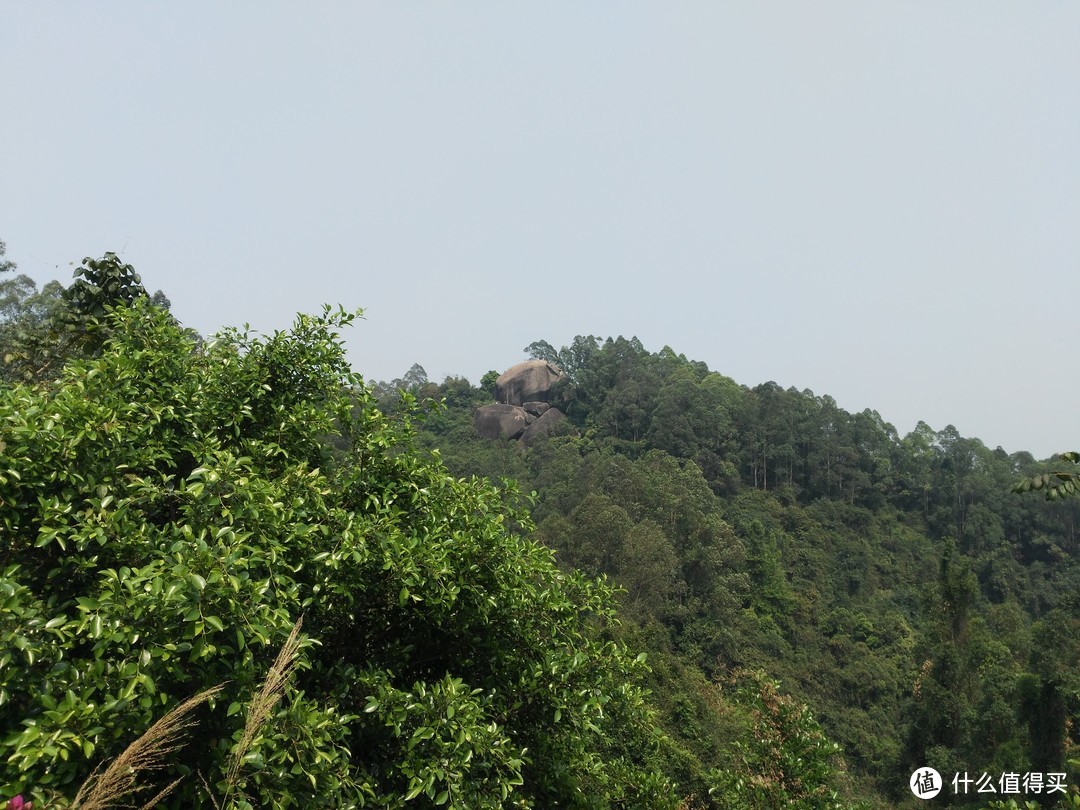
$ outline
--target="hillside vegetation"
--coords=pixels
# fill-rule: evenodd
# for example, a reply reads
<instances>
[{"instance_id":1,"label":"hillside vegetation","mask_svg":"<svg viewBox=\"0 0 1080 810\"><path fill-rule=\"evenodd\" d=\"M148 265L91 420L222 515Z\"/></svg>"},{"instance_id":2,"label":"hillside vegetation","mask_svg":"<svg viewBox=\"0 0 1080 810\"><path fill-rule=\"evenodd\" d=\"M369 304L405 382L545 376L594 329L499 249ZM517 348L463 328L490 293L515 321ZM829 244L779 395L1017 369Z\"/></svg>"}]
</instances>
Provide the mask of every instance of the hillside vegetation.
<instances>
[{"instance_id":1,"label":"hillside vegetation","mask_svg":"<svg viewBox=\"0 0 1080 810\"><path fill-rule=\"evenodd\" d=\"M634 340L583 338L558 351L541 340L527 350L567 371L552 397L569 417L556 433L528 446L476 438L473 409L491 401L490 380L429 382L418 366L404 380L372 386L347 364L339 335L356 314L328 309L270 337L230 330L207 341L176 323L162 294L148 295L135 271L112 255L86 262L69 288L0 276L0 801L17 796L39 808L138 806L244 808L812 808L914 805L907 778L920 765L951 772L1073 772L1072 730L1080 702L1076 503L1010 492L1051 467L924 424L903 438L873 412L847 414L828 398L766 385L750 389L669 350L651 353ZM1034 485L1068 495L1069 471ZM952 803L986 804L974 793Z\"/></svg>"},{"instance_id":2,"label":"hillside vegetation","mask_svg":"<svg viewBox=\"0 0 1080 810\"><path fill-rule=\"evenodd\" d=\"M727 702L738 691L728 685L755 670L780 681L782 693L809 707L841 754L833 761L848 800L887 805L913 801L906 781L916 766L931 765L942 773L1066 772L1074 784L1072 732L1080 693L1078 503L1013 493L1019 480L1076 462L1037 463L1030 454L994 450L948 426L938 432L923 423L904 437L874 411L847 413L830 398L769 383L748 388L669 349L648 352L636 339L581 337L559 351L543 340L526 347L528 355L557 364L567 372L551 399L569 418L560 435L522 447L475 438L470 419L473 408L491 401L491 373L480 388L456 378L434 386L414 369L412 380L383 386L387 407L397 387L434 402L421 437L456 474L512 478L535 495L536 536L553 549L563 567L606 577L618 585L625 633L650 653L652 689L669 733L693 763L748 763L746 735Z\"/></svg>"}]
</instances>

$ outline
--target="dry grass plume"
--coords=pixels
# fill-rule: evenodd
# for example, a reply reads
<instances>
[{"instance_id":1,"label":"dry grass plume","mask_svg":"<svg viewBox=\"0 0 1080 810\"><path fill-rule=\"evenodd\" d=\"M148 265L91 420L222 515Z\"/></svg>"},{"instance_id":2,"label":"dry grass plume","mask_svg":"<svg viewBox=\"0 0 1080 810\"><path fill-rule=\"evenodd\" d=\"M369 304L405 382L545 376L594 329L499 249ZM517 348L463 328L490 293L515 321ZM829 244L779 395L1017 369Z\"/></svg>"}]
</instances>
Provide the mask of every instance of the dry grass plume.
<instances>
[{"instance_id":1,"label":"dry grass plume","mask_svg":"<svg viewBox=\"0 0 1080 810\"><path fill-rule=\"evenodd\" d=\"M197 707L218 694L222 687L217 686L199 693L176 706L156 722L105 768L97 767L82 785L71 806L72 810L105 810L116 806L120 802L148 789L138 783L141 775L165 768L167 755L182 747L188 730L195 725L192 715ZM142 810L152 808L172 791L181 780L176 780L157 793L150 801L142 805Z\"/></svg>"},{"instance_id":2,"label":"dry grass plume","mask_svg":"<svg viewBox=\"0 0 1080 810\"><path fill-rule=\"evenodd\" d=\"M297 661L297 654L301 645L300 632L302 621L302 616L293 627L288 638L280 650L261 687L251 700L241 738L231 756L226 777L226 801L237 787L243 763L255 740L281 698L288 680Z\"/></svg>"}]
</instances>

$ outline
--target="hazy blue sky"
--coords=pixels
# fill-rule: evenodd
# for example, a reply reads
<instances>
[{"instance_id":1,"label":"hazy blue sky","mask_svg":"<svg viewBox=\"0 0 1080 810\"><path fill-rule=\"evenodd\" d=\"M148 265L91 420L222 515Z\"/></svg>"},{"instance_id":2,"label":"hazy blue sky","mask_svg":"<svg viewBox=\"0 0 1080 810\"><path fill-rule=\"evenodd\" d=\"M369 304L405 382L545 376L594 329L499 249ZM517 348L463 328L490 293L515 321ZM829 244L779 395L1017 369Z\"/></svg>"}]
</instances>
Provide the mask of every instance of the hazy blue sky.
<instances>
[{"instance_id":1,"label":"hazy blue sky","mask_svg":"<svg viewBox=\"0 0 1080 810\"><path fill-rule=\"evenodd\" d=\"M434 379L507 368L537 338L562 346L578 334L638 336L650 351L669 346L749 386L768 381L831 395L848 411L872 407L905 434L920 420L1037 456L1080 446L1080 381L1074 360L1080 322L1080 4L1073 2L977 2L171 3L29 3L0 2L0 235L20 269L40 281L71 278L71 262L115 250L169 296L180 320L206 334L244 322L268 332L327 302L368 309L349 339L352 362L370 379L391 379L419 361Z\"/></svg>"}]
</instances>

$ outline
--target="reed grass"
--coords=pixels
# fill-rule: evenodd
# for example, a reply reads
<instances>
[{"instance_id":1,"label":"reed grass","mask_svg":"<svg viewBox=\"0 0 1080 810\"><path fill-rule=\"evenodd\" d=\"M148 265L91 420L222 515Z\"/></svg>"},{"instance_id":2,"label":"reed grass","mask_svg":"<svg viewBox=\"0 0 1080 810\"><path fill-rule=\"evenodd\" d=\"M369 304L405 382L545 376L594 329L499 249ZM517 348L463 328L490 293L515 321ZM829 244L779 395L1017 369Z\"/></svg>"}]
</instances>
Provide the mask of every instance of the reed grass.
<instances>
[{"instance_id":1,"label":"reed grass","mask_svg":"<svg viewBox=\"0 0 1080 810\"><path fill-rule=\"evenodd\" d=\"M188 732L195 724L193 717L195 711L200 705L214 697L221 691L222 686L216 686L201 692L179 704L158 720L105 768L98 766L81 786L71 806L71 810L106 810L150 788L140 784L140 776L165 768L168 755L182 747ZM141 810L148 810L169 795L182 780L177 779L161 790L148 802L142 805Z\"/></svg>"}]
</instances>

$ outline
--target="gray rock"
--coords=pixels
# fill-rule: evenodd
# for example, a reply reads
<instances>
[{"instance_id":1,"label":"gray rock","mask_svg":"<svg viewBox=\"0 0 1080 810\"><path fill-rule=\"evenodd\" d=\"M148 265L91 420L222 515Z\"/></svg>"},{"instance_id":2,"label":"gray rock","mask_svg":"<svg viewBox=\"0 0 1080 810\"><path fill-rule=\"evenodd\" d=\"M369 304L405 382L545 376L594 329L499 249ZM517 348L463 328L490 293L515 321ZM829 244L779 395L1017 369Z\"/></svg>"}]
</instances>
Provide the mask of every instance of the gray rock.
<instances>
[{"instance_id":1,"label":"gray rock","mask_svg":"<svg viewBox=\"0 0 1080 810\"><path fill-rule=\"evenodd\" d=\"M561 370L543 360L532 360L517 364L500 375L496 381L496 398L499 402L519 406L524 402L547 401L551 387L563 376Z\"/></svg>"},{"instance_id":2,"label":"gray rock","mask_svg":"<svg viewBox=\"0 0 1080 810\"><path fill-rule=\"evenodd\" d=\"M520 441L522 445L527 446L529 442L539 436L548 434L560 423L565 419L565 415L557 408L550 408L544 412L541 416L529 425L520 436Z\"/></svg>"},{"instance_id":3,"label":"gray rock","mask_svg":"<svg viewBox=\"0 0 1080 810\"><path fill-rule=\"evenodd\" d=\"M551 406L550 403L538 401L528 401L523 403L522 407L529 413L538 417L543 415Z\"/></svg>"},{"instance_id":4,"label":"gray rock","mask_svg":"<svg viewBox=\"0 0 1080 810\"><path fill-rule=\"evenodd\" d=\"M536 419L519 406L504 404L496 404L480 407L474 415L474 428L481 437L489 439L498 439L502 438L513 439L518 438Z\"/></svg>"}]
</instances>

